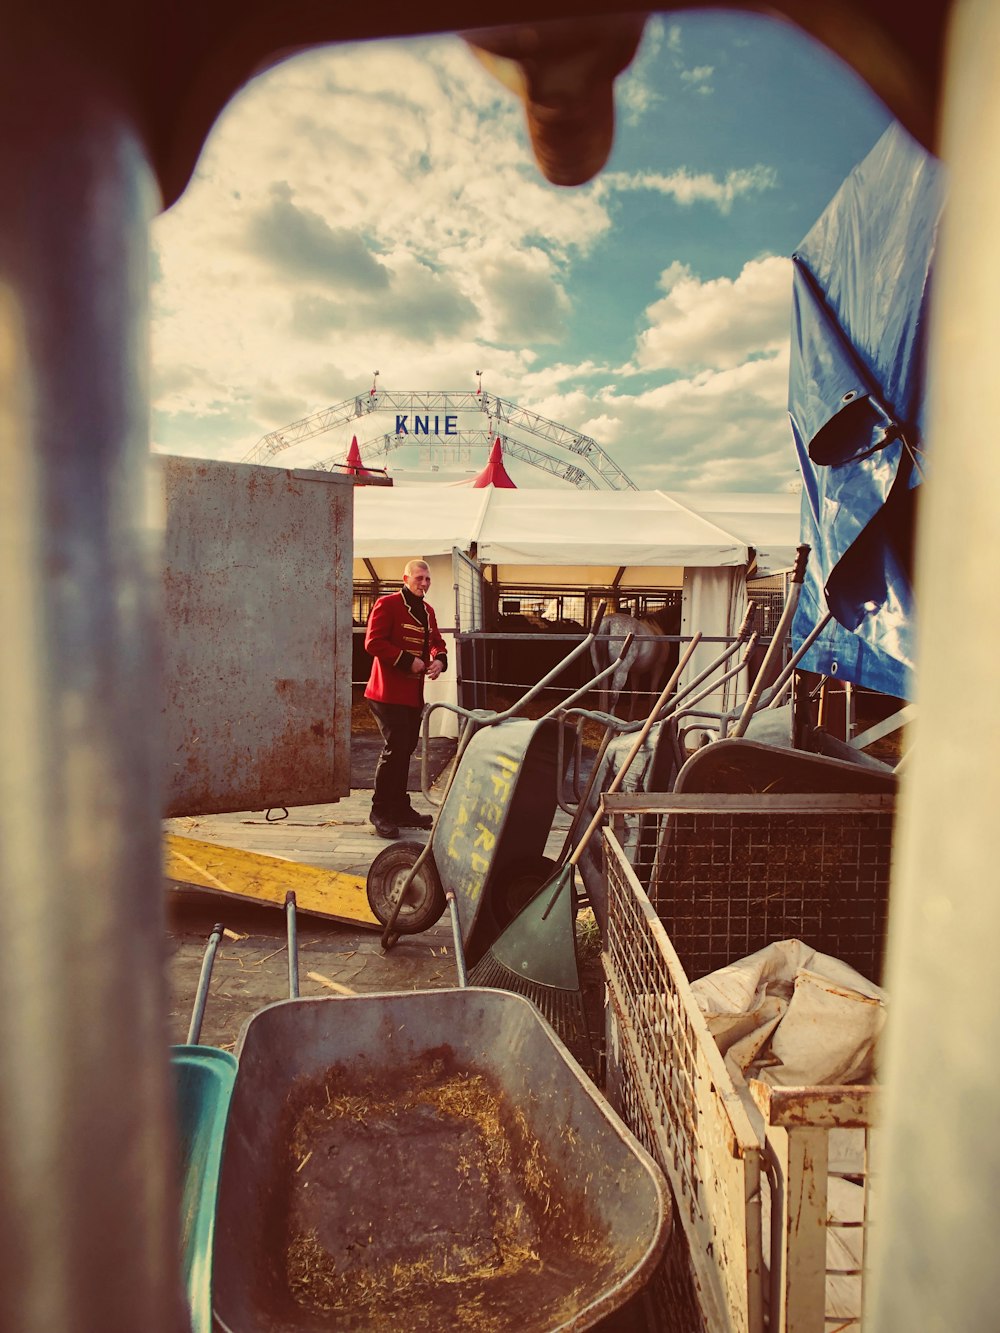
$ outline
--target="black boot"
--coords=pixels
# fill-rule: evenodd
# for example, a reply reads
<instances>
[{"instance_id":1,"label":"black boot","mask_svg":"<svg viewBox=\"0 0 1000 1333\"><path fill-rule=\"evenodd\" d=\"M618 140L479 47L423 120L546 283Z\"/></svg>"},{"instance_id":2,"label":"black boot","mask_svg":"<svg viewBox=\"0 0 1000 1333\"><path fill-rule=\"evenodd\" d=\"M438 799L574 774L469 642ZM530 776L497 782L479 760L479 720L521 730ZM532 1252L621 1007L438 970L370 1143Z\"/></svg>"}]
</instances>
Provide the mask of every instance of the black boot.
<instances>
[{"instance_id":1,"label":"black boot","mask_svg":"<svg viewBox=\"0 0 1000 1333\"><path fill-rule=\"evenodd\" d=\"M395 840L399 838L400 832L398 825L390 819L382 815L373 812L368 819L373 826L376 835L388 840Z\"/></svg>"},{"instance_id":2,"label":"black boot","mask_svg":"<svg viewBox=\"0 0 1000 1333\"><path fill-rule=\"evenodd\" d=\"M410 807L399 814L397 818L400 828L412 828L426 830L430 830L433 826L434 821L433 816L422 814Z\"/></svg>"}]
</instances>

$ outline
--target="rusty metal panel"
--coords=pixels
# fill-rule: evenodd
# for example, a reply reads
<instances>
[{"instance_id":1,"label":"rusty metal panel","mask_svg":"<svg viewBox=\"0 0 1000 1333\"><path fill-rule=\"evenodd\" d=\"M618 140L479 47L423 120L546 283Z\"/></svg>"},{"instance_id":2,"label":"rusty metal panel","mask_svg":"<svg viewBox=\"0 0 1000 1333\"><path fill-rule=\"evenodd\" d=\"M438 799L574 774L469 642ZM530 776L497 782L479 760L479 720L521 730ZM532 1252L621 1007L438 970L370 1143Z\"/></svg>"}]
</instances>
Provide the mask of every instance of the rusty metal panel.
<instances>
[{"instance_id":1,"label":"rusty metal panel","mask_svg":"<svg viewBox=\"0 0 1000 1333\"><path fill-rule=\"evenodd\" d=\"M164 643L165 816L261 809L336 801L350 792L350 752L353 523L353 482L335 474L164 456L155 461L162 474L166 508Z\"/></svg>"}]
</instances>

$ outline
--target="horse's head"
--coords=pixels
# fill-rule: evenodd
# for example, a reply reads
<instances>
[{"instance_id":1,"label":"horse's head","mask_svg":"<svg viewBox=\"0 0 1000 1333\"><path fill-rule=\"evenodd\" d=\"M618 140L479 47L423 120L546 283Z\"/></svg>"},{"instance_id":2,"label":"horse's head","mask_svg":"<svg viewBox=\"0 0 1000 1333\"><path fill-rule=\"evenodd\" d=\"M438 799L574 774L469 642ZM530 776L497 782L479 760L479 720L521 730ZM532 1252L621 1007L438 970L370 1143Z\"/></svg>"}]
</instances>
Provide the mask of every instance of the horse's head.
<instances>
[{"instance_id":1,"label":"horse's head","mask_svg":"<svg viewBox=\"0 0 1000 1333\"><path fill-rule=\"evenodd\" d=\"M662 606L648 615L647 619L656 626L659 631L665 634L675 635L680 633L681 621L681 608L679 604Z\"/></svg>"}]
</instances>

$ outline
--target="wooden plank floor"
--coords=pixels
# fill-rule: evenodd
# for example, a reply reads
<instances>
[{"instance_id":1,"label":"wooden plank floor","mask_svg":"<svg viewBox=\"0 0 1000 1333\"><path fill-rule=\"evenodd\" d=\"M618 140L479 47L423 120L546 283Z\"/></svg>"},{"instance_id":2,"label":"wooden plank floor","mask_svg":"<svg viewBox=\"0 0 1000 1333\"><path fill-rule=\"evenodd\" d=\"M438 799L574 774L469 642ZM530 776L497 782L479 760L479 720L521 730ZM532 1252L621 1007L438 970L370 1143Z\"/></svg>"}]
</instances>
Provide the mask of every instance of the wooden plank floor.
<instances>
[{"instance_id":1,"label":"wooden plank floor","mask_svg":"<svg viewBox=\"0 0 1000 1333\"><path fill-rule=\"evenodd\" d=\"M250 903L224 894L172 884L167 892L167 930L171 1041L185 1041L206 942L216 921L231 931L217 952L201 1036L202 1042L231 1048L243 1023L264 1005L288 996L288 970L284 914L279 905ZM304 996L334 994L329 981L358 993L424 989L458 984L448 914L421 935L404 936L384 954L379 930L300 914L298 920L300 993ZM164 831L207 842L364 877L374 857L390 843L374 836L368 821L372 791L355 789L347 798L332 804L290 808L283 819L259 810L164 820ZM554 858L561 849L570 819L557 810L545 852ZM420 794L412 796L415 807L430 814L435 808ZM405 838L426 842L427 832L406 829Z\"/></svg>"}]
</instances>

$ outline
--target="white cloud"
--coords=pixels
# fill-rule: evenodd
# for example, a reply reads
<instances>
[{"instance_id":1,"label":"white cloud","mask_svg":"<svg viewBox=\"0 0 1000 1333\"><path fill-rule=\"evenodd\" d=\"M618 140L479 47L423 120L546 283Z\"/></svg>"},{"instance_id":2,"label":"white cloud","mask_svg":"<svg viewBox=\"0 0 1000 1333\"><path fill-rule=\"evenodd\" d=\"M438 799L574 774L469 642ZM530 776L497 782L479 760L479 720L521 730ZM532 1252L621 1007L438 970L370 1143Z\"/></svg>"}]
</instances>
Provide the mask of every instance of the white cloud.
<instances>
[{"instance_id":1,"label":"white cloud","mask_svg":"<svg viewBox=\"0 0 1000 1333\"><path fill-rule=\"evenodd\" d=\"M683 84L689 85L695 92L704 95L710 95L713 91L710 82L715 67L706 65L680 70L680 78Z\"/></svg>"},{"instance_id":2,"label":"white cloud","mask_svg":"<svg viewBox=\"0 0 1000 1333\"><path fill-rule=\"evenodd\" d=\"M734 368L755 354L772 354L787 344L789 335L791 288L791 262L782 256L748 262L735 280L720 278L702 282L683 265L673 264L662 272L660 283L666 294L646 309L648 325L637 341L634 366L640 370L682 370L703 367Z\"/></svg>"},{"instance_id":3,"label":"white cloud","mask_svg":"<svg viewBox=\"0 0 1000 1333\"><path fill-rule=\"evenodd\" d=\"M365 292L387 289L390 275L384 264L372 253L370 244L359 230L332 226L318 212L296 205L293 190L283 181L272 184L268 203L248 215L245 238L247 252L284 277L316 283L322 286Z\"/></svg>"},{"instance_id":4,"label":"white cloud","mask_svg":"<svg viewBox=\"0 0 1000 1333\"><path fill-rule=\"evenodd\" d=\"M638 125L654 106L663 101L663 95L658 86L660 79L659 63L665 40L665 26L660 16L650 14L647 18L639 48L632 61L615 81L615 100L616 116L619 121L628 125Z\"/></svg>"},{"instance_id":5,"label":"white cloud","mask_svg":"<svg viewBox=\"0 0 1000 1333\"><path fill-rule=\"evenodd\" d=\"M632 397L604 398L607 411L616 409L621 420L614 455L639 486L700 487L722 489L776 489L797 474L787 416L788 352L751 361L730 370L705 372Z\"/></svg>"},{"instance_id":6,"label":"white cloud","mask_svg":"<svg viewBox=\"0 0 1000 1333\"><path fill-rule=\"evenodd\" d=\"M670 57L672 65L686 91L692 91L701 95L711 95L713 91L710 81L715 72L715 67L711 65L703 65L686 67L683 60L684 44L682 27L678 24L671 24L665 31L663 42Z\"/></svg>"},{"instance_id":7,"label":"white cloud","mask_svg":"<svg viewBox=\"0 0 1000 1333\"><path fill-rule=\"evenodd\" d=\"M570 302L555 276L552 264L544 254L536 249L515 254L495 257L484 263L479 271L483 291L482 304L491 322L484 331L495 341L522 346L528 343L558 342L563 335Z\"/></svg>"},{"instance_id":8,"label":"white cloud","mask_svg":"<svg viewBox=\"0 0 1000 1333\"><path fill-rule=\"evenodd\" d=\"M772 189L777 183L777 174L773 168L760 164L751 168L732 170L720 179L709 173L694 173L683 167L667 175L655 172L623 173L609 173L600 179L598 192L603 195L618 192L647 190L670 196L680 206L690 206L696 203L708 203L713 205L724 215L730 214L735 201L741 197Z\"/></svg>"},{"instance_id":9,"label":"white cloud","mask_svg":"<svg viewBox=\"0 0 1000 1333\"><path fill-rule=\"evenodd\" d=\"M486 390L596 439L640 486L778 489L795 473L786 415L790 272L787 259L763 258L746 264L736 278L701 279L682 262L661 267L658 298L637 315L634 347L597 344L578 360L560 347L571 319L574 267L583 259L613 264L623 195L643 191L686 209L707 206L725 218L744 200L778 187L777 174L767 166L713 174L692 168L602 175L589 187L559 191L542 180L531 159L520 103L491 81L459 40L436 39L327 49L294 59L254 81L221 117L185 198L154 223L154 442L173 451L239 459L264 434L366 391L377 368L383 390L475 389L475 369L485 367ZM623 117L641 120L663 97L651 57L680 53L680 33L653 18L634 66L621 80ZM343 455L347 439L315 437L280 460L299 466ZM689 70L691 87L713 76L708 65ZM533 470L523 484L545 484Z\"/></svg>"},{"instance_id":10,"label":"white cloud","mask_svg":"<svg viewBox=\"0 0 1000 1333\"><path fill-rule=\"evenodd\" d=\"M526 342L555 339L567 312L566 264L590 250L612 223L595 190L557 191L544 182L530 157L520 104L486 76L458 38L331 48L296 57L258 78L232 102L212 133L186 195L154 224L153 348L155 363L155 430L159 444L200 411L215 416L229 404L298 403L301 416L332 401L327 392L316 398L316 379L351 393L379 361L395 383L439 383L446 366L484 361L476 348L493 337L516 346L510 355L490 352L489 363L513 368L527 365Z\"/></svg>"},{"instance_id":11,"label":"white cloud","mask_svg":"<svg viewBox=\"0 0 1000 1333\"><path fill-rule=\"evenodd\" d=\"M757 356L727 370L708 370L631 394L626 387L607 383L598 391L564 387L570 367L563 367L563 376L526 376L518 401L543 416L592 437L640 488L710 488L726 490L779 490L798 475L787 416L788 344L770 356Z\"/></svg>"}]
</instances>

